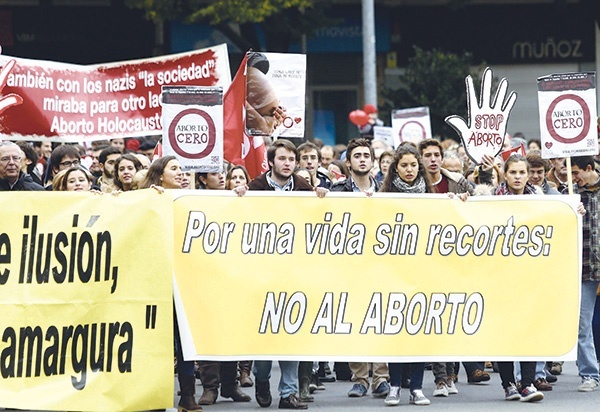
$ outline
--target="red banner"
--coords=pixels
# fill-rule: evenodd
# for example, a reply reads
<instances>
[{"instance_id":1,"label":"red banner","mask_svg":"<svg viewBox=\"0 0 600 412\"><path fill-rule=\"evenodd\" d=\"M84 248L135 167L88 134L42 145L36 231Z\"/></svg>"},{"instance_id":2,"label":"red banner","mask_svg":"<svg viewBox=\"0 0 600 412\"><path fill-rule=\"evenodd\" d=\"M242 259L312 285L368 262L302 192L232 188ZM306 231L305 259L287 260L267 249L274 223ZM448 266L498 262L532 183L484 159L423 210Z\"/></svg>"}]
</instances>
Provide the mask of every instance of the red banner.
<instances>
[{"instance_id":1,"label":"red banner","mask_svg":"<svg viewBox=\"0 0 600 412\"><path fill-rule=\"evenodd\" d=\"M0 112L0 138L14 140L46 140L62 142L87 141L120 137L132 137L162 134L160 93L163 85L177 85L221 86L226 90L231 82L230 71L226 44L192 52L140 60L85 66L45 61L23 59L0 55L0 72L7 71L0 97L12 94L22 97L23 102ZM13 59L17 63L9 70L9 64Z\"/></svg>"},{"instance_id":2,"label":"red banner","mask_svg":"<svg viewBox=\"0 0 600 412\"><path fill-rule=\"evenodd\" d=\"M251 179L253 179L268 170L264 140L262 136L249 136L246 132L245 125L246 103L246 68L248 55L246 53L230 86L225 93L223 102L224 118L224 158L232 164L245 166Z\"/></svg>"}]
</instances>

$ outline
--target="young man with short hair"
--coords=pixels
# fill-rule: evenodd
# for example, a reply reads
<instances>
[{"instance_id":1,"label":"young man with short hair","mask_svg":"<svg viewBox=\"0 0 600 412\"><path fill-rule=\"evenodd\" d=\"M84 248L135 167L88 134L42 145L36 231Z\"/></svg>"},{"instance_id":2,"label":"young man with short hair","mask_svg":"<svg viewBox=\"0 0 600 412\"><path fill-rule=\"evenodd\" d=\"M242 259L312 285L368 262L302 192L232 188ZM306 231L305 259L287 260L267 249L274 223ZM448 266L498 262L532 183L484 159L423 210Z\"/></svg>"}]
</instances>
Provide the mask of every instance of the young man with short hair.
<instances>
[{"instance_id":1,"label":"young man with short hair","mask_svg":"<svg viewBox=\"0 0 600 412\"><path fill-rule=\"evenodd\" d=\"M428 173L432 187L436 193L453 193L458 194L467 192L472 193L472 189L468 182L461 173L450 172L442 167L443 157L443 150L440 142L435 139L424 139L419 143L418 148L420 154L425 168Z\"/></svg>"},{"instance_id":2,"label":"young man with short hair","mask_svg":"<svg viewBox=\"0 0 600 412\"><path fill-rule=\"evenodd\" d=\"M346 180L334 184L331 189L332 192L362 192L369 195L379 190L381 183L376 181L370 174L374 164L374 152L371 146L370 141L364 138L354 138L348 144L346 151L346 164L350 172L350 176ZM377 363L373 363L371 385L369 385L369 363L363 362L349 362L349 367L353 375L352 380L354 384L348 393L348 397L362 397L367 394L369 386L371 386L373 396L385 398L389 392L389 369L387 363L381 362Z\"/></svg>"},{"instance_id":3,"label":"young man with short hair","mask_svg":"<svg viewBox=\"0 0 600 412\"><path fill-rule=\"evenodd\" d=\"M101 166L100 165L99 158L100 154L107 146L101 146L97 147L93 147L90 154L92 159L92 162L89 168L90 173L96 178L98 178L102 175L103 171Z\"/></svg>"},{"instance_id":4,"label":"young man with short hair","mask_svg":"<svg viewBox=\"0 0 600 412\"><path fill-rule=\"evenodd\" d=\"M305 180L295 175L294 172L297 166L298 158L298 152L293 143L285 139L277 139L269 148L267 152L267 158L270 170L254 179L249 184L249 190L299 191L309 191L313 189Z\"/></svg>"},{"instance_id":5,"label":"young man with short hair","mask_svg":"<svg viewBox=\"0 0 600 412\"><path fill-rule=\"evenodd\" d=\"M81 158L79 151L75 146L68 144L64 144L56 147L52 152L49 161L49 165L51 174L46 176L46 190L52 190L52 181L55 175L61 171L80 164Z\"/></svg>"},{"instance_id":6,"label":"young man with short hair","mask_svg":"<svg viewBox=\"0 0 600 412\"><path fill-rule=\"evenodd\" d=\"M248 190L279 191L312 191L313 187L302 178L294 174L298 159L298 152L293 143L285 139L277 139L267 151L267 158L270 170L254 179L248 185ZM298 399L299 385L299 378L298 373L299 361L279 361L281 372L279 387L280 395L279 409L307 409L308 405ZM272 402L269 380L273 361L254 361L255 389L255 396L258 404L262 407L269 407ZM243 195L244 191L235 191L239 195Z\"/></svg>"},{"instance_id":7,"label":"young man with short hair","mask_svg":"<svg viewBox=\"0 0 600 412\"><path fill-rule=\"evenodd\" d=\"M346 157L345 161L351 175L346 179L333 185L330 191L343 192L363 192L371 194L379 190L381 184L376 181L371 175L371 171L374 165L374 152L368 139L363 138L356 138L349 141L346 151Z\"/></svg>"},{"instance_id":8,"label":"young man with short hair","mask_svg":"<svg viewBox=\"0 0 600 412\"><path fill-rule=\"evenodd\" d=\"M311 177L313 187L324 187L328 189L331 187L332 183L325 173L321 171L321 161L322 157L321 150L314 143L306 142L297 147L299 155L299 167L307 170Z\"/></svg>"},{"instance_id":9,"label":"young man with short hair","mask_svg":"<svg viewBox=\"0 0 600 412\"><path fill-rule=\"evenodd\" d=\"M422 158L423 164L429 177L432 188L437 193L455 193L453 194L473 193L473 189L462 173L452 172L447 170L442 167L443 159L443 149L441 144L437 139L423 139L418 145L418 149ZM458 365L453 362L433 362L432 367L436 388L433 392L433 397L446 396L459 393L454 383L455 383L456 376L455 372L458 372ZM490 380L490 376L484 369L484 364L480 362L462 362L468 374L468 383L478 383Z\"/></svg>"},{"instance_id":10,"label":"young man with short hair","mask_svg":"<svg viewBox=\"0 0 600 412\"><path fill-rule=\"evenodd\" d=\"M582 236L583 244L581 290L577 361L577 365L582 382L578 388L579 392L588 392L595 391L599 385L600 377L592 330L592 323L598 287L600 283L600 242L597 234L600 228L599 218L600 214L600 176L595 169L595 162L593 156L572 157L571 175L574 183L573 188L575 194L579 194L586 211L583 217L583 232Z\"/></svg>"},{"instance_id":11,"label":"young man with short hair","mask_svg":"<svg viewBox=\"0 0 600 412\"><path fill-rule=\"evenodd\" d=\"M539 186L542 190L544 194L560 194L560 192L554 188L550 186L546 179L546 175L549 170L549 162L541 157L541 151L534 150L527 153L526 158L530 166L528 182L535 186Z\"/></svg>"},{"instance_id":12,"label":"young man with short hair","mask_svg":"<svg viewBox=\"0 0 600 412\"><path fill-rule=\"evenodd\" d=\"M121 155L120 151L117 147L109 146L104 149L101 152L98 159L99 164L102 169L102 175L97 179L96 184L100 187L102 192L109 193L117 189L114 180L114 174L115 162Z\"/></svg>"}]
</instances>

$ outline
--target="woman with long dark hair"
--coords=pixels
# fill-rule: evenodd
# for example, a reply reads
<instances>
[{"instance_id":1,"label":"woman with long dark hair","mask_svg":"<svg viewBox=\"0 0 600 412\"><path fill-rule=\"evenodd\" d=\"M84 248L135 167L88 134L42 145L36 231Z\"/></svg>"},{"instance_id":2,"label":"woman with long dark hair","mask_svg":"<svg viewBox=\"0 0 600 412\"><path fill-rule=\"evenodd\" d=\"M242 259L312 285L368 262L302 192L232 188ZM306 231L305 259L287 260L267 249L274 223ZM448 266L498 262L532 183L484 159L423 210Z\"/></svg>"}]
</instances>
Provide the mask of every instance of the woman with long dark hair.
<instances>
[{"instance_id":1,"label":"woman with long dark hair","mask_svg":"<svg viewBox=\"0 0 600 412\"><path fill-rule=\"evenodd\" d=\"M428 177L417 149L412 144L405 144L398 147L384 179L383 184L379 192L407 193L420 194L432 192ZM409 400L411 404L420 405L430 405L430 400L423 395L422 386L425 366L423 362L413 362L408 364L410 372L410 391ZM390 390L385 400L385 405L399 405L403 370L403 364L389 362Z\"/></svg>"}]
</instances>

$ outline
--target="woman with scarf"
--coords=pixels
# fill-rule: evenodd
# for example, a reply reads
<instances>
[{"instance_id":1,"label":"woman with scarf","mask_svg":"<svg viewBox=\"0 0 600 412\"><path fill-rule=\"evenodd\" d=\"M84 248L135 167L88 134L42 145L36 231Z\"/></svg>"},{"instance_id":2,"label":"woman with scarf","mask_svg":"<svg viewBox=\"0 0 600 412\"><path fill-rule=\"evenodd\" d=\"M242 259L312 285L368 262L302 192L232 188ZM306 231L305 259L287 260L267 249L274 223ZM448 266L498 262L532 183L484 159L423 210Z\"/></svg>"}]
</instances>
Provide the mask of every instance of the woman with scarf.
<instances>
[{"instance_id":1,"label":"woman with scarf","mask_svg":"<svg viewBox=\"0 0 600 412\"><path fill-rule=\"evenodd\" d=\"M433 193L424 167L417 149L412 144L406 143L398 147L386 175L381 188L379 192L408 193L420 194L425 193ZM424 372L424 362L416 362L408 364L410 371L410 392L409 399L411 404L420 405L430 405L430 400L423 395L422 387ZM389 363L390 385L390 390L385 400L385 405L398 405L400 402L400 397L402 378L403 364L399 363Z\"/></svg>"}]
</instances>

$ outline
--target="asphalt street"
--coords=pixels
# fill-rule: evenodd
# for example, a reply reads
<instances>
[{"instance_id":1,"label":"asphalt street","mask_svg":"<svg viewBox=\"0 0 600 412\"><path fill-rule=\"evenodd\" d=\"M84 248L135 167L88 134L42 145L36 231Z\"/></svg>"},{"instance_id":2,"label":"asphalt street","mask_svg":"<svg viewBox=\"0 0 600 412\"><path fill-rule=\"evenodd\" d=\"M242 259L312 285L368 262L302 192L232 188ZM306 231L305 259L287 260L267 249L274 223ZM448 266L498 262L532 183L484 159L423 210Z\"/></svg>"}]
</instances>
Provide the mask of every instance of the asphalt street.
<instances>
[{"instance_id":1,"label":"asphalt street","mask_svg":"<svg viewBox=\"0 0 600 412\"><path fill-rule=\"evenodd\" d=\"M501 386L499 374L489 370L492 379L488 382L477 384L468 384L464 370L461 368L457 385L458 394L447 397L432 397L434 386L432 371L425 371L423 390L425 394L431 401L430 406L417 406L409 404L407 389L402 389L400 406L385 406L383 398L375 398L369 393L361 398L348 398L347 393L352 386L352 382L340 381L325 384L326 390L314 392L315 401L309 404L309 410L358 412L371 411L382 409L389 410L411 408L427 408L446 411L519 411L523 410L566 411L597 411L600 407L600 389L594 392L582 393L577 391L580 381L575 362L567 362L564 366L563 372L558 378L558 382L554 383L552 391L544 392L545 397L541 402L525 403L516 401L510 402L504 400L504 393ZM268 408L262 408L255 402L254 387L240 389L252 397L252 401L245 403L235 403L228 399L219 398L216 404L202 407L206 412L261 411L276 410L279 398L276 390L280 375L277 362L273 362L271 389L274 403ZM176 380L174 377L174 389L173 408L167 409L166 412L177 412L176 406L179 400ZM202 394L201 382L197 380L196 399Z\"/></svg>"},{"instance_id":2,"label":"asphalt street","mask_svg":"<svg viewBox=\"0 0 600 412\"><path fill-rule=\"evenodd\" d=\"M489 382L477 384L467 384L465 371L461 368L457 386L459 393L445 398L432 396L434 386L432 371L425 371L423 390L425 394L432 402L429 406L409 405L407 388L402 390L400 406L386 406L382 398L375 398L369 393L361 398L348 398L347 393L353 383L346 381L342 381L325 384L326 390L314 392L315 402L309 404L309 410L330 411L371 411L381 409L427 408L448 411L517 411L521 410L568 411L597 411L600 407L600 390L588 393L581 393L576 390L580 382L575 362L567 362L552 391L544 392L545 398L541 402L529 403L505 401L499 375L490 370L491 378ZM203 407L204 411L213 412L276 410L279 399L277 389L279 374L277 362L274 361L271 382L271 390L273 397L273 404L268 408L260 408L254 399L254 387L241 389L252 397L252 401L247 403L235 403L228 399L219 398L216 404ZM203 388L198 384L196 389L198 398ZM174 405L177 405L178 399L175 387ZM173 409L168 412L177 411Z\"/></svg>"}]
</instances>

